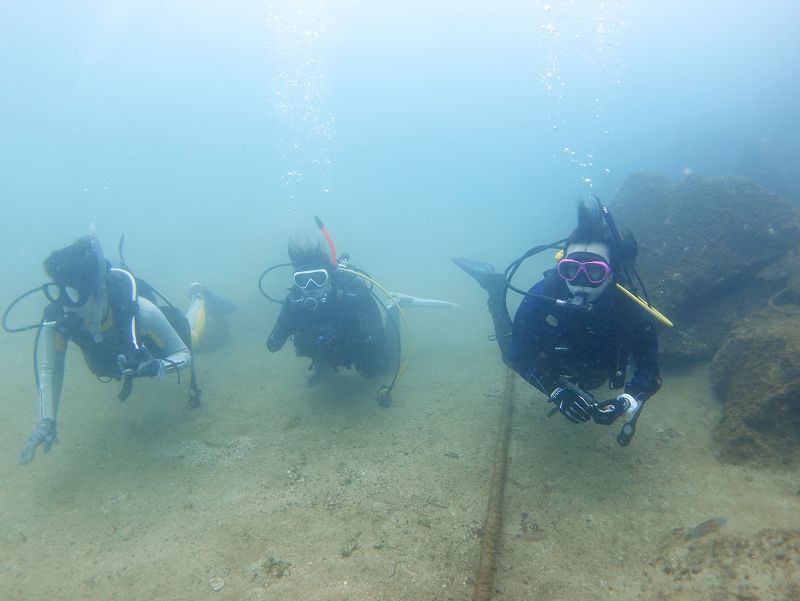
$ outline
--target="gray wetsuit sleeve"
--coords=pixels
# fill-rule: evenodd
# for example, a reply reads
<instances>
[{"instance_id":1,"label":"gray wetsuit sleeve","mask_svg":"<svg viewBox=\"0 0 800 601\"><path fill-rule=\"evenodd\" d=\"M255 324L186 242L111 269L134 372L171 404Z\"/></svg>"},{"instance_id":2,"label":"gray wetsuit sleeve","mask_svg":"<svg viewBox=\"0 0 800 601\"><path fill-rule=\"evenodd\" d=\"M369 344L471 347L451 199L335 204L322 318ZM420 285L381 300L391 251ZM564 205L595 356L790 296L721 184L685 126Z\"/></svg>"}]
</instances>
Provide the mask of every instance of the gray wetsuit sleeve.
<instances>
[{"instance_id":1,"label":"gray wetsuit sleeve","mask_svg":"<svg viewBox=\"0 0 800 601\"><path fill-rule=\"evenodd\" d=\"M44 322L39 335L36 350L37 374L39 415L40 419L48 418L56 420L59 402L63 383L66 346L66 341L61 333L57 330L55 322Z\"/></svg>"},{"instance_id":2,"label":"gray wetsuit sleeve","mask_svg":"<svg viewBox=\"0 0 800 601\"><path fill-rule=\"evenodd\" d=\"M149 337L160 348L166 363L165 372L170 373L183 370L191 364L191 354L186 345L161 311L149 300L139 297L139 310L136 317L139 335Z\"/></svg>"}]
</instances>

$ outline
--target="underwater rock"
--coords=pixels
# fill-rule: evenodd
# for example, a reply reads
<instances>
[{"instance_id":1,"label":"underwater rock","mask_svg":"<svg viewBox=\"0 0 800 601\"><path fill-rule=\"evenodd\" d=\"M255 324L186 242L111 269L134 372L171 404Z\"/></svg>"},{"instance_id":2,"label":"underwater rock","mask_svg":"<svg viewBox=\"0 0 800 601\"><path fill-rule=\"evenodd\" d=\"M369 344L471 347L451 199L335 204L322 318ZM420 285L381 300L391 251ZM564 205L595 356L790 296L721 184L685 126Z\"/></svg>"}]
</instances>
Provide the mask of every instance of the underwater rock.
<instances>
[{"instance_id":1,"label":"underwater rock","mask_svg":"<svg viewBox=\"0 0 800 601\"><path fill-rule=\"evenodd\" d=\"M800 597L800 530L776 529L761 530L744 537L717 532L714 536L706 538L686 538L679 530L665 538L658 558L644 569L651 584L646 598L659 599L759 600L764 599L794 600Z\"/></svg>"},{"instance_id":2,"label":"underwater rock","mask_svg":"<svg viewBox=\"0 0 800 601\"><path fill-rule=\"evenodd\" d=\"M727 462L777 466L800 463L800 320L795 316L785 315L770 308L756 312L741 322L713 358L711 376L715 390L723 400L722 416L715 429L714 440L719 457Z\"/></svg>"},{"instance_id":3,"label":"underwater rock","mask_svg":"<svg viewBox=\"0 0 800 601\"><path fill-rule=\"evenodd\" d=\"M674 329L662 329L661 348L663 356L680 360L710 359L722 344L736 323L753 310L765 305L773 295L786 286L789 274L769 269L796 250L800 231L800 207L772 193L746 178L737 176L714 178L693 175L676 184L659 175L640 173L628 177L610 204L619 228L633 231L640 246L636 266L647 287L651 302L675 323Z\"/></svg>"}]
</instances>

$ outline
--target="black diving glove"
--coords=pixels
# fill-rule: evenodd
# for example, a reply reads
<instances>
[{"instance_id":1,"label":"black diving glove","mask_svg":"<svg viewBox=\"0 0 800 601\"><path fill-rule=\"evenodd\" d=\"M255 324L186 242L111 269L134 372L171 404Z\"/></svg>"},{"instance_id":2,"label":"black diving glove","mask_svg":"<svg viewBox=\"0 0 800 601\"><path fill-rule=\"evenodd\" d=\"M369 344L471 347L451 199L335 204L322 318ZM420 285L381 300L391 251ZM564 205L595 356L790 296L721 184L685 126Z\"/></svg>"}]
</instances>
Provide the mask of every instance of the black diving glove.
<instances>
[{"instance_id":1,"label":"black diving glove","mask_svg":"<svg viewBox=\"0 0 800 601\"><path fill-rule=\"evenodd\" d=\"M159 377L163 375L166 366L165 362L159 359L150 359L139 364L136 370L136 377Z\"/></svg>"},{"instance_id":2,"label":"black diving glove","mask_svg":"<svg viewBox=\"0 0 800 601\"><path fill-rule=\"evenodd\" d=\"M45 453L49 451L53 444L57 440L56 425L56 421L51 418L45 418L40 420L36 428L25 444L20 454L19 461L20 464L29 464L34 458L36 449L39 445L43 445L43 450Z\"/></svg>"},{"instance_id":3,"label":"black diving glove","mask_svg":"<svg viewBox=\"0 0 800 601\"><path fill-rule=\"evenodd\" d=\"M163 375L166 365L164 361L159 359L153 358L143 347L142 351L143 355L142 360L137 364L129 363L125 355L121 354L117 356L117 363L121 376L137 378L140 377L158 377Z\"/></svg>"},{"instance_id":4,"label":"black diving glove","mask_svg":"<svg viewBox=\"0 0 800 601\"><path fill-rule=\"evenodd\" d=\"M561 413L569 420L574 423L580 423L588 421L592 418L593 407L586 399L574 392L566 388L560 387L554 390L550 395L550 399L558 408Z\"/></svg>"}]
</instances>

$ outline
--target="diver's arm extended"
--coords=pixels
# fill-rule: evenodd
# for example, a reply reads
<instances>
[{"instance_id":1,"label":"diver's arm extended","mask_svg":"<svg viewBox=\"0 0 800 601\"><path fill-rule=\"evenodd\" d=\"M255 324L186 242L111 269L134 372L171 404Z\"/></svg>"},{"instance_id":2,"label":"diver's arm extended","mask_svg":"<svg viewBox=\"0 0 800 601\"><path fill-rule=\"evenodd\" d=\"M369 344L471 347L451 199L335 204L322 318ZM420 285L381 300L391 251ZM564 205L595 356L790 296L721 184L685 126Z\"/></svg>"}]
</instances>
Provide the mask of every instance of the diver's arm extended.
<instances>
[{"instance_id":1,"label":"diver's arm extended","mask_svg":"<svg viewBox=\"0 0 800 601\"><path fill-rule=\"evenodd\" d=\"M66 341L63 335L59 332L55 321L45 321L39 333L36 350L36 372L39 418L56 420L64 376L64 370L66 347Z\"/></svg>"},{"instance_id":2,"label":"diver's arm extended","mask_svg":"<svg viewBox=\"0 0 800 601\"><path fill-rule=\"evenodd\" d=\"M64 359L66 347L66 339L58 330L56 318L48 318L48 309L37 337L35 353L35 366L40 418L36 427L25 443L19 457L20 464L28 464L34 459L37 448L41 445L44 452L48 452L57 438L57 426L56 419L64 372Z\"/></svg>"},{"instance_id":3,"label":"diver's arm extended","mask_svg":"<svg viewBox=\"0 0 800 601\"><path fill-rule=\"evenodd\" d=\"M141 336L148 336L159 346L163 355L163 373L170 373L183 370L191 364L191 354L186 345L161 311L151 302L145 298L138 298L139 308L136 319L139 332Z\"/></svg>"},{"instance_id":4,"label":"diver's arm extended","mask_svg":"<svg viewBox=\"0 0 800 601\"><path fill-rule=\"evenodd\" d=\"M290 313L291 309L291 300L288 295L282 306L281 311L271 332L267 340L266 344L269 351L274 353L283 347L289 336L293 334L295 329L293 325L294 321Z\"/></svg>"}]
</instances>

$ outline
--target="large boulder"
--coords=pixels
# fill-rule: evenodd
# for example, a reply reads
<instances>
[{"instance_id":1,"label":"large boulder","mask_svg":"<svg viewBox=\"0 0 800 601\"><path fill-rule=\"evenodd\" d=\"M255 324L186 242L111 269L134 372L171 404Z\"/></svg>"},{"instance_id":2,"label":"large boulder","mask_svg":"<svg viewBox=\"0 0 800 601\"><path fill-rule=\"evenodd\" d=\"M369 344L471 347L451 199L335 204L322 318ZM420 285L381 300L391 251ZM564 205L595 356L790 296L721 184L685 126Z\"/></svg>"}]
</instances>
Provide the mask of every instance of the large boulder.
<instances>
[{"instance_id":1,"label":"large boulder","mask_svg":"<svg viewBox=\"0 0 800 601\"><path fill-rule=\"evenodd\" d=\"M778 267L797 246L800 238L800 208L743 177L709 178L693 175L676 184L661 176L641 173L630 176L623 184L610 205L619 228L633 231L639 243L639 254L636 265L647 287L651 302L675 323L675 328L662 330L661 343L662 354L668 359L710 359L727 338L737 322L754 310L765 305L778 291L786 288L790 273Z\"/></svg>"},{"instance_id":2,"label":"large boulder","mask_svg":"<svg viewBox=\"0 0 800 601\"><path fill-rule=\"evenodd\" d=\"M715 389L723 400L722 416L715 429L714 439L720 458L728 462L768 465L797 464L800 460L800 318L800 307L790 308L787 304L773 306L753 313L747 318L741 321L713 359L711 374Z\"/></svg>"}]
</instances>

